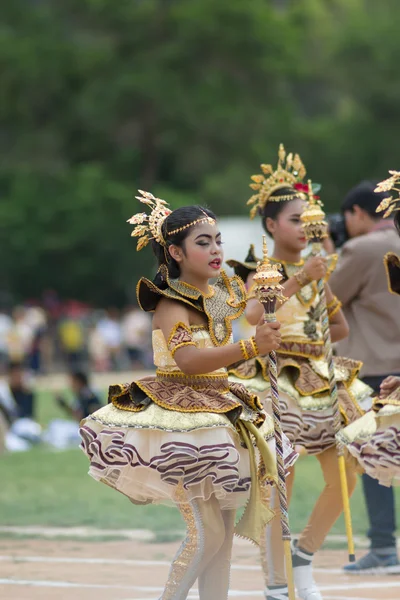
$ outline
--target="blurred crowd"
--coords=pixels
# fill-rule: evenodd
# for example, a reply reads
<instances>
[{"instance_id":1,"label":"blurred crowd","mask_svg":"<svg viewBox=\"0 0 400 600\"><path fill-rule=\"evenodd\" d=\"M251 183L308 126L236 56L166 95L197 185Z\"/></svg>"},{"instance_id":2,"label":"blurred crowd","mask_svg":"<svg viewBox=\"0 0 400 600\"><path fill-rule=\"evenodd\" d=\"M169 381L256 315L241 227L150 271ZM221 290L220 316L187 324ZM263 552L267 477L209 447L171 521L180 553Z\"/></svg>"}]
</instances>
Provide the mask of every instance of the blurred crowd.
<instances>
[{"instance_id":1,"label":"blurred crowd","mask_svg":"<svg viewBox=\"0 0 400 600\"><path fill-rule=\"evenodd\" d=\"M136 306L129 306L122 310L114 308L104 309L96 309L77 301L61 302L54 293L48 293L40 303L31 303L8 310L0 309L0 369L3 374L9 363L21 363L36 374L45 374L74 369L83 369L87 371L103 372L135 368L146 368L152 366L151 345L151 317Z\"/></svg>"}]
</instances>

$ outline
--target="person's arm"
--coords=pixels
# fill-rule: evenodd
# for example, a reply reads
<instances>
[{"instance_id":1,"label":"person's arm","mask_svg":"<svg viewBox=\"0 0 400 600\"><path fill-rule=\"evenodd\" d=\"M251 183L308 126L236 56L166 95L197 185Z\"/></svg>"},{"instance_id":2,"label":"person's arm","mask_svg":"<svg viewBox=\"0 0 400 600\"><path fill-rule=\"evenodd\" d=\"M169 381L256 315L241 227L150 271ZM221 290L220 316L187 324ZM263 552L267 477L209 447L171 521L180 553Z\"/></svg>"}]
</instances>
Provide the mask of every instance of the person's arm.
<instances>
[{"instance_id":1,"label":"person's arm","mask_svg":"<svg viewBox=\"0 0 400 600\"><path fill-rule=\"evenodd\" d=\"M390 376L386 378L385 378L383 382L381 383L380 388L380 398L383 399L387 398L390 395L399 387L400 387L400 377L398 376Z\"/></svg>"},{"instance_id":2,"label":"person's arm","mask_svg":"<svg viewBox=\"0 0 400 600\"><path fill-rule=\"evenodd\" d=\"M329 280L330 287L332 291L342 303L344 307L350 304L359 294L363 285L363 277L367 265L365 253L363 249L359 244L355 245L353 240L349 240L343 247L336 267Z\"/></svg>"},{"instance_id":3,"label":"person's arm","mask_svg":"<svg viewBox=\"0 0 400 600\"><path fill-rule=\"evenodd\" d=\"M243 360L244 356L239 342L211 348L197 348L191 338L190 327L190 317L188 309L181 303L162 298L157 306L154 322L154 327L162 331L177 365L181 371L188 375L205 374ZM259 354L266 354L278 348L280 343L279 323L265 324L258 324L254 338Z\"/></svg>"},{"instance_id":4,"label":"person's arm","mask_svg":"<svg viewBox=\"0 0 400 600\"><path fill-rule=\"evenodd\" d=\"M331 290L329 284L325 284L326 301L327 305L331 338L331 342L337 342L345 338L349 335L349 326L341 308L341 303Z\"/></svg>"}]
</instances>

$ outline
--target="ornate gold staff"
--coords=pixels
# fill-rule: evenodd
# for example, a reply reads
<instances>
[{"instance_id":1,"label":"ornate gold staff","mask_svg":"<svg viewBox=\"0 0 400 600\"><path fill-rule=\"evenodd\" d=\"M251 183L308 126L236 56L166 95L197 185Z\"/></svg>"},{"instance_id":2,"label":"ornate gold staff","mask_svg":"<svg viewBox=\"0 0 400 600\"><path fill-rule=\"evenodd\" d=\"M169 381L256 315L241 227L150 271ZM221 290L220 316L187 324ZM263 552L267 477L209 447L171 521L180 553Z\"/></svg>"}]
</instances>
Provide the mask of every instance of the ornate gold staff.
<instances>
[{"instance_id":1,"label":"ornate gold staff","mask_svg":"<svg viewBox=\"0 0 400 600\"><path fill-rule=\"evenodd\" d=\"M301 218L305 235L311 245L312 256L319 256L321 253L323 239L327 237L327 230L328 226L325 220L325 214L322 209L323 203L314 197L311 181L309 179L308 184L308 203L302 214ZM318 291L320 299L322 332L324 344L325 356L328 365L330 394L333 405L333 424L335 435L341 428L341 419L337 387L334 366L333 355L326 299L324 280L322 279L317 282ZM350 506L344 455L342 445L337 443L339 469L345 524L348 543L349 562L355 562L355 555Z\"/></svg>"},{"instance_id":2,"label":"ornate gold staff","mask_svg":"<svg viewBox=\"0 0 400 600\"><path fill-rule=\"evenodd\" d=\"M291 549L290 545L291 539L289 524L288 508L282 434L281 419L279 399L277 367L277 360L275 350L269 353L269 376L271 388L276 454L278 478L277 482L280 506L282 535L286 564L286 571L288 583L289 600L295 600ZM282 293L282 287L280 283L282 276L279 271L280 265L271 263L268 258L266 238L263 235L263 260L258 263L254 279L257 297L264 308L264 320L269 323L277 321L275 313L277 300L286 301Z\"/></svg>"}]
</instances>

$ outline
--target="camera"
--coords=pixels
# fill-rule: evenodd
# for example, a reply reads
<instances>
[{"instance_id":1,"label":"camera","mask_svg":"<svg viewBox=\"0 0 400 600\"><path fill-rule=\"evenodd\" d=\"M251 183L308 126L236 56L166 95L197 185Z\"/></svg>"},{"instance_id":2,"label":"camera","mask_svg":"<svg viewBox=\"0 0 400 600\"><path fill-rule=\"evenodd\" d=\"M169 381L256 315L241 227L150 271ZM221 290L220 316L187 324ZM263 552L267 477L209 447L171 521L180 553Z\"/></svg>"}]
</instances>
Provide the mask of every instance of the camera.
<instances>
[{"instance_id":1,"label":"camera","mask_svg":"<svg viewBox=\"0 0 400 600\"><path fill-rule=\"evenodd\" d=\"M336 213L337 214L328 215L327 220L328 221L329 233L336 248L339 248L349 239L345 223L344 215L340 214Z\"/></svg>"}]
</instances>

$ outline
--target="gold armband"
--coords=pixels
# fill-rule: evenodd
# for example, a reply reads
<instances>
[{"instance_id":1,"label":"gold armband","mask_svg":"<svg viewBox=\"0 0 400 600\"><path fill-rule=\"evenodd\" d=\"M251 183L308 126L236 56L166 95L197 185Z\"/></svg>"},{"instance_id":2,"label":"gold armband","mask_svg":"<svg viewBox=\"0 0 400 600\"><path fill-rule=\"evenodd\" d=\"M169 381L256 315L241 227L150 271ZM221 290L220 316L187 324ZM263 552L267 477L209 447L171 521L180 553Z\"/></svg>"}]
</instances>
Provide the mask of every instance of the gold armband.
<instances>
[{"instance_id":1,"label":"gold armband","mask_svg":"<svg viewBox=\"0 0 400 600\"><path fill-rule=\"evenodd\" d=\"M260 354L259 351L256 341L254 336L253 335L250 339L250 341L252 345L254 353L254 356L258 356Z\"/></svg>"},{"instance_id":2,"label":"gold armband","mask_svg":"<svg viewBox=\"0 0 400 600\"><path fill-rule=\"evenodd\" d=\"M189 327L183 323L179 321L174 327L169 337L168 342L168 348L173 358L177 350L185 346L195 346L196 344L193 340L191 331Z\"/></svg>"},{"instance_id":3,"label":"gold armband","mask_svg":"<svg viewBox=\"0 0 400 600\"><path fill-rule=\"evenodd\" d=\"M336 296L335 295L329 304L327 304L328 319L329 318L330 319L341 309L342 305L342 304Z\"/></svg>"},{"instance_id":4,"label":"gold armband","mask_svg":"<svg viewBox=\"0 0 400 600\"><path fill-rule=\"evenodd\" d=\"M303 268L296 273L295 272L294 277L301 288L311 283L313 281L312 280L305 271Z\"/></svg>"},{"instance_id":5,"label":"gold armband","mask_svg":"<svg viewBox=\"0 0 400 600\"><path fill-rule=\"evenodd\" d=\"M246 361L253 358L258 355L258 350L254 337L251 338L247 340L240 340L239 342L242 354L245 361Z\"/></svg>"}]
</instances>

